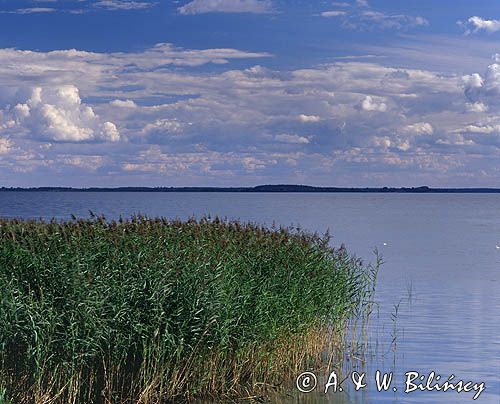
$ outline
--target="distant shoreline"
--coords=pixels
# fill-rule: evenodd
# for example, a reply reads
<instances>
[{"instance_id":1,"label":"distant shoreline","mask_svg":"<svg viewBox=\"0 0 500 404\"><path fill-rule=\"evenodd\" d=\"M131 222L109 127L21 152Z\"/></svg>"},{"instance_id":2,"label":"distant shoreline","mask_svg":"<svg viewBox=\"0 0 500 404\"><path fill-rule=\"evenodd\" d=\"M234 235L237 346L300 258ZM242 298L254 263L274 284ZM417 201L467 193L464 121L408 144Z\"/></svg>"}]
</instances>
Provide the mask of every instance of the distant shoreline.
<instances>
[{"instance_id":1,"label":"distant shoreline","mask_svg":"<svg viewBox=\"0 0 500 404\"><path fill-rule=\"evenodd\" d=\"M320 187L301 185L263 185L252 187L118 187L114 188L102 187L77 188L69 187L36 187L32 188L10 187L4 187L0 188L0 192L229 192L252 193L500 193L500 188L433 188L425 186L417 187L371 187Z\"/></svg>"}]
</instances>

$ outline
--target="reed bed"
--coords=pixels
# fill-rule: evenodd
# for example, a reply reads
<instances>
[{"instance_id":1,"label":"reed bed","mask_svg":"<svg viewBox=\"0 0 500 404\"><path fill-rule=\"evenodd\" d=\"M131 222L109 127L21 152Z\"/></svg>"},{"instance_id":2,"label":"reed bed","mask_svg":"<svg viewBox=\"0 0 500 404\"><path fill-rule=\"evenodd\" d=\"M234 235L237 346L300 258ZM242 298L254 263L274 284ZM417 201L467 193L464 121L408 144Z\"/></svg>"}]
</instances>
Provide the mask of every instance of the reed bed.
<instances>
[{"instance_id":1,"label":"reed bed","mask_svg":"<svg viewBox=\"0 0 500 404\"><path fill-rule=\"evenodd\" d=\"M328 235L322 236L291 228L269 228L252 223L206 218L183 221L135 216L128 220L110 221L101 216L64 222L35 220L0 220L0 403L159 403L205 396L250 396L260 389L279 385L296 372L324 361L324 351L336 343L347 320L359 314L373 286L372 272L343 248L331 248Z\"/></svg>"}]
</instances>

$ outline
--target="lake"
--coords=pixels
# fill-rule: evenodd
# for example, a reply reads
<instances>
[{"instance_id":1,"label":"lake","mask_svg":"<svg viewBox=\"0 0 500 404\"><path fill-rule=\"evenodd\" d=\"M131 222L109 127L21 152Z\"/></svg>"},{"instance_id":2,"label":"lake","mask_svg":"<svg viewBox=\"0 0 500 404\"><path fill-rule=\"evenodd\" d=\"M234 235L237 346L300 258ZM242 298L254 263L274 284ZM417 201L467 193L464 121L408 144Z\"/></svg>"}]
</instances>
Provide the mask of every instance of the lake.
<instances>
[{"instance_id":1,"label":"lake","mask_svg":"<svg viewBox=\"0 0 500 404\"><path fill-rule=\"evenodd\" d=\"M90 210L111 219L140 212L149 216L181 217L209 215L255 221L268 224L291 225L318 232L330 230L335 246L344 243L350 251L368 261L374 261L373 249L377 248L385 262L379 273L376 295L377 309L372 318L368 361L363 364L353 363L353 369L366 373L366 387L356 392L348 379L343 385L345 391L325 394L321 382L312 393L300 393L292 389L289 396L272 398L277 402L333 403L338 402L369 403L387 402L432 403L459 403L473 401L474 391L416 391L405 393L405 372L414 371L426 376L433 371L442 376L440 383L455 375L453 381L484 383L485 389L475 401L479 403L500 403L500 194L353 194L261 193L132 193L0 192L0 216L69 219L71 214L87 218ZM393 386L387 391L376 391L375 371L394 372Z\"/></svg>"}]
</instances>

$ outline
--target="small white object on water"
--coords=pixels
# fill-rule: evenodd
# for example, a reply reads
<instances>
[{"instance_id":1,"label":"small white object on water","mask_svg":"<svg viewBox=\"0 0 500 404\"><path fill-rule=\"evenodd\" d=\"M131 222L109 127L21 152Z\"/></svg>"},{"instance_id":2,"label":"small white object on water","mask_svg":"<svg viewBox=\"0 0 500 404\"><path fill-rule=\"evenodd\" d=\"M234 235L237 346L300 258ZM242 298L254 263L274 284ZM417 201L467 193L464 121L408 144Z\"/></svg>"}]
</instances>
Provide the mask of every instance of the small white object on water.
<instances>
[{"instance_id":1,"label":"small white object on water","mask_svg":"<svg viewBox=\"0 0 500 404\"><path fill-rule=\"evenodd\" d=\"M496 249L500 249L500 245L496 245Z\"/></svg>"},{"instance_id":2,"label":"small white object on water","mask_svg":"<svg viewBox=\"0 0 500 404\"><path fill-rule=\"evenodd\" d=\"M385 242L384 241L383 245L386 246L389 244ZM497 247L498 249L498 246Z\"/></svg>"}]
</instances>

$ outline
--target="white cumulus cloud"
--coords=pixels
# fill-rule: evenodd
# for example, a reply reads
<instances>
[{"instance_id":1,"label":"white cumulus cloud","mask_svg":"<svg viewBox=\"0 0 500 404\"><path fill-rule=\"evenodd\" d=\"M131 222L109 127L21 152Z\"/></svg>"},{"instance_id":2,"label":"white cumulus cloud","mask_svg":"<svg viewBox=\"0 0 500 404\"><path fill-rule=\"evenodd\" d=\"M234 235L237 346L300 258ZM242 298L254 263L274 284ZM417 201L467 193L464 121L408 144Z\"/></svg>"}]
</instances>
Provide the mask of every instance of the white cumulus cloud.
<instances>
[{"instance_id":1,"label":"white cumulus cloud","mask_svg":"<svg viewBox=\"0 0 500 404\"><path fill-rule=\"evenodd\" d=\"M132 100L121 100L117 99L110 102L110 105L121 108L137 108L137 104Z\"/></svg>"},{"instance_id":2,"label":"white cumulus cloud","mask_svg":"<svg viewBox=\"0 0 500 404\"><path fill-rule=\"evenodd\" d=\"M26 102L15 105L11 112L18 128L23 130L33 137L40 137L50 140L62 142L109 141L117 141L121 139L116 125L111 122L102 123L91 107L82 103L78 89L73 84L53 87L34 87L30 97Z\"/></svg>"},{"instance_id":3,"label":"white cumulus cloud","mask_svg":"<svg viewBox=\"0 0 500 404\"><path fill-rule=\"evenodd\" d=\"M465 34L468 35L483 30L489 33L493 33L500 30L500 20L489 20L476 16L471 16L466 22L458 21L458 24L462 26L465 30Z\"/></svg>"},{"instance_id":4,"label":"white cumulus cloud","mask_svg":"<svg viewBox=\"0 0 500 404\"><path fill-rule=\"evenodd\" d=\"M500 64L494 63L488 66L486 73L482 76L477 73L461 77L464 88L464 93L468 100L473 104L469 105L476 110L481 109L486 110L490 104L500 105Z\"/></svg>"},{"instance_id":5,"label":"white cumulus cloud","mask_svg":"<svg viewBox=\"0 0 500 404\"><path fill-rule=\"evenodd\" d=\"M481 102L475 102L473 103L466 103L466 108L468 112L479 112L477 113L487 112L488 110L488 106L485 104Z\"/></svg>"},{"instance_id":6,"label":"white cumulus cloud","mask_svg":"<svg viewBox=\"0 0 500 404\"><path fill-rule=\"evenodd\" d=\"M47 7L33 7L29 8L25 8L17 9L13 11L9 11L5 13L18 14L32 14L47 13L51 13L57 11L56 9Z\"/></svg>"},{"instance_id":7,"label":"white cumulus cloud","mask_svg":"<svg viewBox=\"0 0 500 404\"><path fill-rule=\"evenodd\" d=\"M500 125L476 125L472 124L474 125L468 125L461 131L459 132L463 132L476 133L483 134L500 133Z\"/></svg>"},{"instance_id":8,"label":"white cumulus cloud","mask_svg":"<svg viewBox=\"0 0 500 404\"><path fill-rule=\"evenodd\" d=\"M168 133L173 134L182 132L182 124L176 120L170 119L160 119L152 123L148 123L142 130L141 134L164 133Z\"/></svg>"},{"instance_id":9,"label":"white cumulus cloud","mask_svg":"<svg viewBox=\"0 0 500 404\"><path fill-rule=\"evenodd\" d=\"M342 17L342 26L352 29L370 30L375 28L380 29L391 29L404 30L409 28L429 25L428 20L421 16L414 16L410 15L389 13L376 10L369 6L368 2L362 0L358 0L347 10L330 10L322 12L320 15L327 18L336 17ZM334 6L344 7L350 5L346 3L333 3Z\"/></svg>"},{"instance_id":10,"label":"white cumulus cloud","mask_svg":"<svg viewBox=\"0 0 500 404\"><path fill-rule=\"evenodd\" d=\"M9 151L12 145L12 142L7 138L0 138L0 155L3 154L7 154Z\"/></svg>"},{"instance_id":11,"label":"white cumulus cloud","mask_svg":"<svg viewBox=\"0 0 500 404\"><path fill-rule=\"evenodd\" d=\"M366 111L386 112L388 108L386 103L383 102L383 100L378 100L371 96L366 96L362 102L361 104L361 108Z\"/></svg>"},{"instance_id":12,"label":"white cumulus cloud","mask_svg":"<svg viewBox=\"0 0 500 404\"><path fill-rule=\"evenodd\" d=\"M260 14L273 12L272 8L272 4L270 0L192 0L192 1L183 6L179 7L178 10L180 14L198 14L214 12L229 13L255 13Z\"/></svg>"},{"instance_id":13,"label":"white cumulus cloud","mask_svg":"<svg viewBox=\"0 0 500 404\"><path fill-rule=\"evenodd\" d=\"M426 122L419 122L414 124L408 125L404 128L405 132L412 134L420 135L421 134L427 135L431 135L434 133L434 129L432 125L430 123Z\"/></svg>"},{"instance_id":14,"label":"white cumulus cloud","mask_svg":"<svg viewBox=\"0 0 500 404\"><path fill-rule=\"evenodd\" d=\"M299 121L303 123L313 123L318 122L321 120L320 116L316 115L310 115L300 114L298 118Z\"/></svg>"},{"instance_id":15,"label":"white cumulus cloud","mask_svg":"<svg viewBox=\"0 0 500 404\"><path fill-rule=\"evenodd\" d=\"M126 0L101 0L95 3L94 2L94 7L98 7L103 8L109 10L136 10L149 8L154 6L156 4L153 2L141 2Z\"/></svg>"},{"instance_id":16,"label":"white cumulus cloud","mask_svg":"<svg viewBox=\"0 0 500 404\"><path fill-rule=\"evenodd\" d=\"M324 17L336 17L346 15L347 13L346 11L338 10L334 10L330 11L326 11L321 13L321 16Z\"/></svg>"},{"instance_id":17,"label":"white cumulus cloud","mask_svg":"<svg viewBox=\"0 0 500 404\"><path fill-rule=\"evenodd\" d=\"M298 144L306 144L310 143L310 141L307 137L296 135L284 134L280 134L275 136L275 140L276 140L283 143Z\"/></svg>"}]
</instances>

